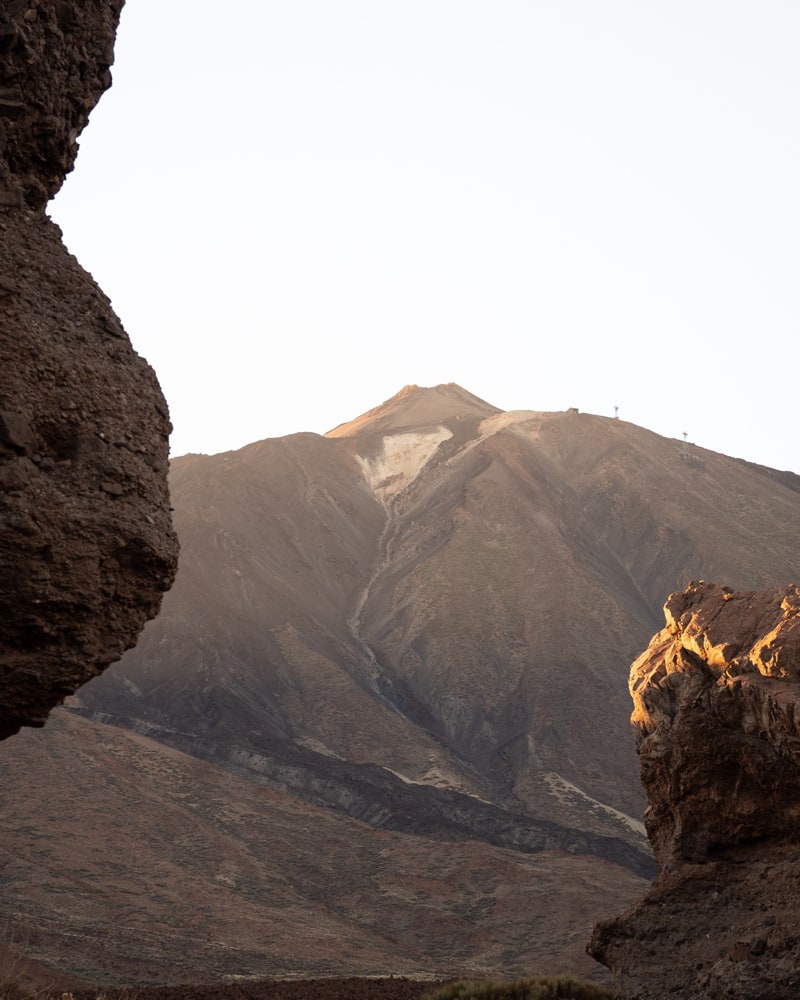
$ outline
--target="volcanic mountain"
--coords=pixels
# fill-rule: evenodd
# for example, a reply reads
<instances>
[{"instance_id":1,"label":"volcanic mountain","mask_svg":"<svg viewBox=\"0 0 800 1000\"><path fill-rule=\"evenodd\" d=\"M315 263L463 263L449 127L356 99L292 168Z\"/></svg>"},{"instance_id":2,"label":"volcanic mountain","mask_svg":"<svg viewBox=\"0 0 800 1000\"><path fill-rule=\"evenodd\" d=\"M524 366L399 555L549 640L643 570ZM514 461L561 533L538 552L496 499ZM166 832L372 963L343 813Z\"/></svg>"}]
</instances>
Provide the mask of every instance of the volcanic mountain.
<instances>
[{"instance_id":1,"label":"volcanic mountain","mask_svg":"<svg viewBox=\"0 0 800 1000\"><path fill-rule=\"evenodd\" d=\"M558 953L542 936L527 941L501 901L518 889L509 858L559 873L555 893L526 903L530 925L551 921L577 968L592 919L627 902L654 870L641 820L643 800L629 723L628 666L659 628L666 596L695 579L712 579L739 589L762 589L796 580L800 563L800 477L713 453L621 421L577 412L501 411L456 385L408 386L384 404L323 436L307 433L259 442L229 454L185 456L172 461L171 487L182 557L176 583L135 650L79 692L40 744L9 746L42 768L24 771L29 795L46 786L52 741L80 740L93 765L86 770L84 796L112 801L117 780L146 789L150 772L194 774L192 797L208 802L201 812L230 868L205 902L210 911L255 876L228 843L243 800L283 802L271 820L282 832L262 843L252 868L299 893L303 880L299 857L314 858L316 885L328 850L338 858L325 891L305 892L305 914L316 913L315 929L283 943L269 970L314 972L312 955L329 955L337 971L534 971L537 960ZM470 931L440 915L434 924L416 920L405 887L402 932L380 887L415 872L418 894L429 892L444 851L449 859L482 853L483 908L470 909ZM142 822L157 841L165 794L174 807L184 799L172 787L144 797ZM287 901L266 891L253 902L263 929L284 921ZM195 965L238 971L222 938L204 952L195 939ZM174 879L193 865L190 840L166 834ZM135 883L136 847L126 829L117 857ZM167 892L157 918L177 932L181 922ZM594 894L618 894L597 912L581 911ZM138 969L121 944L107 947L124 967ZM341 865L342 838L365 863ZM239 973L265 970L248 950ZM354 944L348 957L335 946L348 927ZM46 894L25 925L43 921ZM381 837L381 875L369 860ZM114 745L113 770L98 748ZM500 953L485 943L515 940ZM5 820L27 830L28 817ZM70 928L72 942L91 933ZM318 926L322 909L335 923Z\"/></svg>"}]
</instances>

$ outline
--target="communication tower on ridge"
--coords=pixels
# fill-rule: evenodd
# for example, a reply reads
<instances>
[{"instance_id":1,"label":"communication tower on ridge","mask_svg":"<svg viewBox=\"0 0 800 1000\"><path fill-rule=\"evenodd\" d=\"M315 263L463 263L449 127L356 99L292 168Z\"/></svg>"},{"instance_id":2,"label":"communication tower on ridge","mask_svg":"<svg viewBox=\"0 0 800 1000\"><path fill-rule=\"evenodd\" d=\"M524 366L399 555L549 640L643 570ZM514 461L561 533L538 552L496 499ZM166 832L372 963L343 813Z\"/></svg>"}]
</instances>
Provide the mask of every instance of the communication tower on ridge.
<instances>
[{"instance_id":1,"label":"communication tower on ridge","mask_svg":"<svg viewBox=\"0 0 800 1000\"><path fill-rule=\"evenodd\" d=\"M614 419L619 419L618 415L619 407L620 406L615 405L614 408Z\"/></svg>"}]
</instances>

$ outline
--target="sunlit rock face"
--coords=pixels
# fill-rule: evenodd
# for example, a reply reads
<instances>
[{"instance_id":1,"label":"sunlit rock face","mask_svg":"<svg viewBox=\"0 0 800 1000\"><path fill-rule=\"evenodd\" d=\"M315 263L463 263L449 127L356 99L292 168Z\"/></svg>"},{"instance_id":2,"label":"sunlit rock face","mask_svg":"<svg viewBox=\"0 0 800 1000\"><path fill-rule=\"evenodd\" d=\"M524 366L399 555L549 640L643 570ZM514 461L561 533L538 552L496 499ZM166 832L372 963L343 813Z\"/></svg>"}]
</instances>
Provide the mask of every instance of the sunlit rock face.
<instances>
[{"instance_id":1,"label":"sunlit rock face","mask_svg":"<svg viewBox=\"0 0 800 1000\"><path fill-rule=\"evenodd\" d=\"M666 625L631 668L630 687L635 706L632 718L648 802L646 825L661 872L649 895L628 913L595 929L589 951L616 974L619 997L646 1000L672 995L687 997L793 998L800 995L800 940L794 932L800 909L800 864L797 844L800 825L800 589L795 586L741 594L713 584L693 583L682 593L672 594L665 607Z\"/></svg>"},{"instance_id":2,"label":"sunlit rock face","mask_svg":"<svg viewBox=\"0 0 800 1000\"><path fill-rule=\"evenodd\" d=\"M132 348L106 297L63 246L59 229L44 215L44 207L74 163L78 135L107 85L121 0L64 3L0 1L0 426L0 739L13 734L22 725L42 725L50 709L132 646L146 620L154 615L175 574L177 542L171 526L167 484L169 417L154 373Z\"/></svg>"}]
</instances>

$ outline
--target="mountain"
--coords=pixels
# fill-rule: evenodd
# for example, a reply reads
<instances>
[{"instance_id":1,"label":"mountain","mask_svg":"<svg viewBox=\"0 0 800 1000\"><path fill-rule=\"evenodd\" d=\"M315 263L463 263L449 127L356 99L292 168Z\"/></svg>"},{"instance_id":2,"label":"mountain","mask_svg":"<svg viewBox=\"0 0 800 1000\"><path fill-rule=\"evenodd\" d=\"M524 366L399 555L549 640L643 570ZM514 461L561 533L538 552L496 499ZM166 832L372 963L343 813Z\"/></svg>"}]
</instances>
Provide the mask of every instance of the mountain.
<instances>
[{"instance_id":1,"label":"mountain","mask_svg":"<svg viewBox=\"0 0 800 1000\"><path fill-rule=\"evenodd\" d=\"M413 906L406 915L419 944L385 947L383 962L338 954L340 972L463 969L474 946L475 962L495 971L532 971L536 957L554 953L521 938L499 912L505 888L491 877L500 855L560 872L553 895L526 903L528 927L546 924L572 948L570 966L580 972L591 916L562 902L587 881L626 904L655 870L641 821L644 803L629 724L628 665L660 627L665 598L694 579L714 579L743 590L790 583L800 564L800 478L664 438L623 421L578 413L504 412L453 384L430 388L410 386L368 413L323 435L297 434L215 456L191 455L172 461L171 489L182 553L177 581L136 648L69 702L75 723L147 741L148 753L174 753L203 782L237 779L252 796L279 795L293 802L294 818L262 865L297 889L303 870L289 862L296 844L326 859L330 842L321 819L346 825L356 853L370 837L410 838L419 851L398 850L371 879L348 867L342 890L340 940L355 936L362 907L390 919L396 901L381 899L381 885L410 869L435 882L436 859L484 851L485 908L471 911L475 935L446 922L416 927ZM521 963L512 969L509 949L488 957L474 943L483 933L501 939L515 940ZM285 944L284 970L311 970L308 941ZM280 919L280 906L261 895L260 919L271 928ZM176 866L189 864L190 840L167 841ZM97 760L95 794L102 799L104 761ZM27 783L46 788L46 766ZM331 859L328 877L337 884L341 867ZM155 807L147 829L160 829Z\"/></svg>"}]
</instances>

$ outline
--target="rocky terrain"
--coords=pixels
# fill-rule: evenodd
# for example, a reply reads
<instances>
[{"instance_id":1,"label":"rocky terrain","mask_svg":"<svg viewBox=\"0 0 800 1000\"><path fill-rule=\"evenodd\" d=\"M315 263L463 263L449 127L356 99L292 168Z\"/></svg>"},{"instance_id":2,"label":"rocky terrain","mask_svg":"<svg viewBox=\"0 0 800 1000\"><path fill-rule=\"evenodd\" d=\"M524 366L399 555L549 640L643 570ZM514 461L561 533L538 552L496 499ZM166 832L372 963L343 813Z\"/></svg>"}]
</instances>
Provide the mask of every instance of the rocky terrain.
<instances>
[{"instance_id":1,"label":"rocky terrain","mask_svg":"<svg viewBox=\"0 0 800 1000\"><path fill-rule=\"evenodd\" d=\"M624 915L595 929L591 952L613 970L621 999L655 1000L672 995L689 998L740 998L750 1000L789 1000L800 995L800 939L795 932L800 894L800 865L797 858L800 767L800 589L794 585L760 592L738 592L714 584L692 583L684 592L673 594L665 605L666 625L631 668L630 685L635 707L632 717L648 800L647 827L660 869L658 880L645 898Z\"/></svg>"},{"instance_id":2,"label":"rocky terrain","mask_svg":"<svg viewBox=\"0 0 800 1000\"><path fill-rule=\"evenodd\" d=\"M178 580L137 648L72 698L53 726L5 744L0 842L9 845L0 914L36 959L94 982L147 983L232 976L503 973L515 975L591 970L584 948L592 922L638 896L655 869L641 820L644 804L628 719L627 665L659 626L665 596L695 578L715 575L742 589L790 582L800 555L800 479L660 437L622 421L577 413L503 412L456 386L412 387L327 435L299 434L216 456L191 455L172 461L171 481L182 554Z\"/></svg>"},{"instance_id":3,"label":"rocky terrain","mask_svg":"<svg viewBox=\"0 0 800 1000\"><path fill-rule=\"evenodd\" d=\"M554 849L535 851L496 846L482 839L378 829L329 809L317 807L135 733L99 724L58 709L43 730L25 731L2 745L3 781L0 785L0 922L24 953L58 975L68 974L92 986L248 980L252 978L399 975L434 978L460 974L558 972L570 967L586 975L603 972L584 952L592 922L602 918L610 904L621 907L643 890L647 882L623 866Z\"/></svg>"},{"instance_id":4,"label":"rocky terrain","mask_svg":"<svg viewBox=\"0 0 800 1000\"><path fill-rule=\"evenodd\" d=\"M401 977L377 978L372 979L351 977L310 980L261 982L227 986L155 988L137 991L137 1000L313 1000L395 1000L422 1000L436 988L434 983ZM75 995L73 1000L95 1000L95 994L89 993ZM129 1000L125 995L115 997L113 993L108 996L108 1000Z\"/></svg>"},{"instance_id":5,"label":"rocky terrain","mask_svg":"<svg viewBox=\"0 0 800 1000\"><path fill-rule=\"evenodd\" d=\"M132 646L146 620L154 616L176 570L177 541L171 526L167 476L169 422L167 408L152 370L133 350L106 297L63 247L60 232L43 211L73 165L79 134L97 100L109 84L115 31L122 0L100 4L79 0L68 3L4 0L0 5L0 414L0 740L16 732L21 725L42 725L50 709Z\"/></svg>"}]
</instances>

